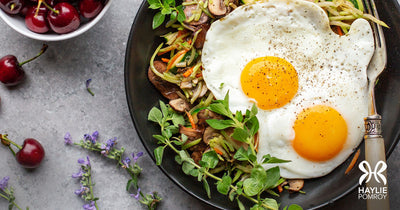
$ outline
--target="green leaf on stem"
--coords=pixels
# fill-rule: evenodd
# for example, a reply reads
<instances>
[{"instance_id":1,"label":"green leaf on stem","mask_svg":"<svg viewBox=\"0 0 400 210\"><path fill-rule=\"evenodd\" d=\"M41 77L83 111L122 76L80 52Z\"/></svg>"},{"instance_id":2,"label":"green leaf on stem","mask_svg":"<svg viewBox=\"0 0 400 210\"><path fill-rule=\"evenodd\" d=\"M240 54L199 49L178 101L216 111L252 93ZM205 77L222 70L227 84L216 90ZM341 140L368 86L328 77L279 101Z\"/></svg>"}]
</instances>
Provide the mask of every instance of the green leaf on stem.
<instances>
[{"instance_id":1,"label":"green leaf on stem","mask_svg":"<svg viewBox=\"0 0 400 210\"><path fill-rule=\"evenodd\" d=\"M163 118L162 113L158 108L154 107L150 110L150 111L148 115L148 120L154 122L159 123L157 124L161 125L161 119Z\"/></svg>"},{"instance_id":2,"label":"green leaf on stem","mask_svg":"<svg viewBox=\"0 0 400 210\"><path fill-rule=\"evenodd\" d=\"M292 162L289 160L285 160L274 157L273 157L269 154L265 155L262 158L263 161L261 162L264 164L281 163L283 163Z\"/></svg>"},{"instance_id":3,"label":"green leaf on stem","mask_svg":"<svg viewBox=\"0 0 400 210\"><path fill-rule=\"evenodd\" d=\"M161 14L161 12L157 12L153 18L152 27L154 29L158 27L163 23L165 19L165 15Z\"/></svg>"},{"instance_id":4,"label":"green leaf on stem","mask_svg":"<svg viewBox=\"0 0 400 210\"><path fill-rule=\"evenodd\" d=\"M219 160L218 156L214 150L211 150L203 154L202 158L199 162L199 164L203 167L213 169L211 168L215 168L219 161Z\"/></svg>"},{"instance_id":5,"label":"green leaf on stem","mask_svg":"<svg viewBox=\"0 0 400 210\"><path fill-rule=\"evenodd\" d=\"M156 161L156 165L161 165L164 151L165 147L164 146L161 146L157 147L154 151L154 153Z\"/></svg>"},{"instance_id":6,"label":"green leaf on stem","mask_svg":"<svg viewBox=\"0 0 400 210\"><path fill-rule=\"evenodd\" d=\"M231 183L232 183L232 178L228 175L224 175L221 180L222 181L218 181L217 186L217 188L218 192L219 192L224 195L227 195L229 191Z\"/></svg>"},{"instance_id":7,"label":"green leaf on stem","mask_svg":"<svg viewBox=\"0 0 400 210\"><path fill-rule=\"evenodd\" d=\"M233 126L231 125L234 125L234 122L231 120L225 120L211 119L207 119L206 122L213 128L217 130L222 130Z\"/></svg>"}]
</instances>

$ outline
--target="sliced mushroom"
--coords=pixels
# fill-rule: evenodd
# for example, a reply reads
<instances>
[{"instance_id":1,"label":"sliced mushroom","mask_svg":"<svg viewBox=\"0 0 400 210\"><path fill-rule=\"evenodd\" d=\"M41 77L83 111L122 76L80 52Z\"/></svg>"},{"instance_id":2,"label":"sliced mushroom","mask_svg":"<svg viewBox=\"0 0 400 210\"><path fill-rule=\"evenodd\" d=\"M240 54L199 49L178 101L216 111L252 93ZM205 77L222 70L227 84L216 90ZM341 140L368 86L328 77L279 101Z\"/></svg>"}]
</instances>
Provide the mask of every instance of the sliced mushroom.
<instances>
[{"instance_id":1,"label":"sliced mushroom","mask_svg":"<svg viewBox=\"0 0 400 210\"><path fill-rule=\"evenodd\" d=\"M301 190L303 188L304 184L304 180L302 179L289 179L288 182L289 186L288 190L292 192L297 192Z\"/></svg>"},{"instance_id":2,"label":"sliced mushroom","mask_svg":"<svg viewBox=\"0 0 400 210\"><path fill-rule=\"evenodd\" d=\"M198 34L194 44L195 48L200 49L203 47L205 41L206 35L207 32L210 27L210 24L202 24L197 27L196 26L195 32L201 30Z\"/></svg>"},{"instance_id":3,"label":"sliced mushroom","mask_svg":"<svg viewBox=\"0 0 400 210\"><path fill-rule=\"evenodd\" d=\"M195 11L197 12L198 11L202 12L198 21L194 20L187 22L185 22L189 24L190 25L195 26L200 25L206 23L209 19L209 18L204 12L200 11L202 9L199 9L197 4L192 4L194 5L189 5L185 6L184 11L186 18L186 20L191 20L193 15L194 15Z\"/></svg>"},{"instance_id":4,"label":"sliced mushroom","mask_svg":"<svg viewBox=\"0 0 400 210\"><path fill-rule=\"evenodd\" d=\"M181 98L176 98L178 99L174 99L169 101L169 105L175 110L179 112L184 112L189 110L190 108L190 104L185 100Z\"/></svg>"},{"instance_id":5,"label":"sliced mushroom","mask_svg":"<svg viewBox=\"0 0 400 210\"><path fill-rule=\"evenodd\" d=\"M151 68L149 68L148 73L148 78L151 83L155 86L164 97L171 100L174 99L179 98L179 95L176 93L180 91L180 88L176 85L164 80L158 76L154 74L154 73ZM165 63L161 61L154 61L154 66L156 70L162 73L165 72L167 67Z\"/></svg>"},{"instance_id":6,"label":"sliced mushroom","mask_svg":"<svg viewBox=\"0 0 400 210\"><path fill-rule=\"evenodd\" d=\"M222 16L226 14L227 13L227 9L225 5L224 0L209 0L208 4L208 8L211 14L215 15L216 16Z\"/></svg>"},{"instance_id":7,"label":"sliced mushroom","mask_svg":"<svg viewBox=\"0 0 400 210\"><path fill-rule=\"evenodd\" d=\"M197 116L199 120L204 119L204 120L207 119L222 119L224 118L220 115L214 112L207 109L203 109L198 112Z\"/></svg>"},{"instance_id":8,"label":"sliced mushroom","mask_svg":"<svg viewBox=\"0 0 400 210\"><path fill-rule=\"evenodd\" d=\"M206 127L206 128L203 135L203 141L204 143L209 144L210 140L219 135L220 134L216 131L218 130L216 130L211 127Z\"/></svg>"},{"instance_id":9,"label":"sliced mushroom","mask_svg":"<svg viewBox=\"0 0 400 210\"><path fill-rule=\"evenodd\" d=\"M184 134L191 140L196 139L198 139L202 137L203 131L199 129L195 129L188 127L182 126L184 125L179 125L179 133Z\"/></svg>"}]
</instances>

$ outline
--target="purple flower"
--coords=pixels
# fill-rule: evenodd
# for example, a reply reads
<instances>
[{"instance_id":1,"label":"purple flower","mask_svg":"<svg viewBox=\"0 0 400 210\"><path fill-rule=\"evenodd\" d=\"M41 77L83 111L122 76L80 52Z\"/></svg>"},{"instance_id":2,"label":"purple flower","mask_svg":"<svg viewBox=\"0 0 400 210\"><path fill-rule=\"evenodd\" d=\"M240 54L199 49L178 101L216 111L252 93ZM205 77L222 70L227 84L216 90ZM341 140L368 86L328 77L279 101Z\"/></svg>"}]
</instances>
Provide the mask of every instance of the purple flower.
<instances>
[{"instance_id":1,"label":"purple flower","mask_svg":"<svg viewBox=\"0 0 400 210\"><path fill-rule=\"evenodd\" d=\"M83 158L79 158L78 161L79 164L87 164L85 165L90 166L90 163L89 156L87 156L87 160L86 162Z\"/></svg>"},{"instance_id":2,"label":"purple flower","mask_svg":"<svg viewBox=\"0 0 400 210\"><path fill-rule=\"evenodd\" d=\"M102 152L101 150L101 154L106 155L107 155L112 148L113 148L116 143L117 138L115 136L114 138L107 140L106 144L102 144L101 146Z\"/></svg>"},{"instance_id":3,"label":"purple flower","mask_svg":"<svg viewBox=\"0 0 400 210\"><path fill-rule=\"evenodd\" d=\"M83 172L82 168L80 168L79 172L72 174L72 178L81 178L83 176Z\"/></svg>"},{"instance_id":4,"label":"purple flower","mask_svg":"<svg viewBox=\"0 0 400 210\"><path fill-rule=\"evenodd\" d=\"M76 189L74 193L77 195L81 195L86 194L89 192L89 188L84 186L81 184L81 188L77 190Z\"/></svg>"},{"instance_id":5,"label":"purple flower","mask_svg":"<svg viewBox=\"0 0 400 210\"><path fill-rule=\"evenodd\" d=\"M140 194L140 190L141 192L140 186L137 191L137 194L131 194L129 195L133 197L137 200L139 200Z\"/></svg>"},{"instance_id":6,"label":"purple flower","mask_svg":"<svg viewBox=\"0 0 400 210\"><path fill-rule=\"evenodd\" d=\"M133 158L133 161L135 164L139 157L140 158L142 155L143 157L143 152L138 152L136 155L136 157L134 153L131 154Z\"/></svg>"},{"instance_id":7,"label":"purple flower","mask_svg":"<svg viewBox=\"0 0 400 210\"><path fill-rule=\"evenodd\" d=\"M123 166L121 167L128 168L131 161L129 157L126 157L123 161L122 159Z\"/></svg>"},{"instance_id":8,"label":"purple flower","mask_svg":"<svg viewBox=\"0 0 400 210\"><path fill-rule=\"evenodd\" d=\"M93 96L94 96L94 94L91 90L89 86L92 80L93 79L88 79L88 81L87 79L85 83L87 91Z\"/></svg>"},{"instance_id":9,"label":"purple flower","mask_svg":"<svg viewBox=\"0 0 400 210\"><path fill-rule=\"evenodd\" d=\"M88 87L89 89L90 82L91 84L92 79L91 78L85 81L87 82L85 84L87 89Z\"/></svg>"},{"instance_id":10,"label":"purple flower","mask_svg":"<svg viewBox=\"0 0 400 210\"><path fill-rule=\"evenodd\" d=\"M72 138L69 132L67 132L64 137L65 143L67 145L69 145L73 143L72 140Z\"/></svg>"},{"instance_id":11,"label":"purple flower","mask_svg":"<svg viewBox=\"0 0 400 210\"><path fill-rule=\"evenodd\" d=\"M99 135L98 131L95 131L92 135L88 134L84 134L84 139L87 141L91 141L94 145L97 141L98 135Z\"/></svg>"},{"instance_id":12,"label":"purple flower","mask_svg":"<svg viewBox=\"0 0 400 210\"><path fill-rule=\"evenodd\" d=\"M92 201L88 204L83 205L83 209L86 210L96 210L95 203L96 202Z\"/></svg>"},{"instance_id":13,"label":"purple flower","mask_svg":"<svg viewBox=\"0 0 400 210\"><path fill-rule=\"evenodd\" d=\"M5 177L1 180L0 181L0 188L1 190L5 190L8 184L9 178L11 177L7 176Z\"/></svg>"}]
</instances>

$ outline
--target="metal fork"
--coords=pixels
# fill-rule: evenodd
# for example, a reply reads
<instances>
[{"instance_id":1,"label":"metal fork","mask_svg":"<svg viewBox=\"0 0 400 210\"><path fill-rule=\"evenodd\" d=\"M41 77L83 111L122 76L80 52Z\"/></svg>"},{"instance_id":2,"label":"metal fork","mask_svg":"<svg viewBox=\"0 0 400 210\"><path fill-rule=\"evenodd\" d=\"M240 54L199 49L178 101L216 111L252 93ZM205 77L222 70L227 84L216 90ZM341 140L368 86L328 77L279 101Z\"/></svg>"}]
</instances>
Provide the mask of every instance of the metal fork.
<instances>
[{"instance_id":1,"label":"metal fork","mask_svg":"<svg viewBox=\"0 0 400 210\"><path fill-rule=\"evenodd\" d=\"M370 84L368 84L370 97L369 112L369 116L365 118L365 128L366 132L364 137L365 143L365 158L370 167L370 177L374 171L374 176L370 180L366 182L366 186L378 189L386 189L386 199L367 199L367 209L371 210L375 209L384 210L389 209L389 198L387 185L386 160L384 142L381 126L381 117L376 110L374 89L377 78L381 72L385 69L387 61L386 48L384 34L381 26L375 23L371 23L375 42L375 51L367 69L367 76ZM375 4L374 0L364 0L366 12L374 16L379 19L378 13ZM379 165L383 167L383 172L378 171L378 167Z\"/></svg>"}]
</instances>

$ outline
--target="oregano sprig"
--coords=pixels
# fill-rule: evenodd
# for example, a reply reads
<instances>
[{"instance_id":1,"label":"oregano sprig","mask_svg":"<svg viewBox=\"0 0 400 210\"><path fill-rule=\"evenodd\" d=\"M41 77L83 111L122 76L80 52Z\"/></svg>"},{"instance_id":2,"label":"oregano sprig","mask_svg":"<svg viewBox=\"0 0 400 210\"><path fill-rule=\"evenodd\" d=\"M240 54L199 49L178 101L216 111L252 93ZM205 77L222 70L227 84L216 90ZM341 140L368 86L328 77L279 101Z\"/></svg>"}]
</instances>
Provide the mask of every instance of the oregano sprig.
<instances>
[{"instance_id":1,"label":"oregano sprig","mask_svg":"<svg viewBox=\"0 0 400 210\"><path fill-rule=\"evenodd\" d=\"M175 0L147 0L150 9L160 10L154 15L152 23L152 28L155 29L159 27L165 20L169 15L169 22L175 22L177 21L181 23L186 19L186 17L183 10L183 5L176 6Z\"/></svg>"},{"instance_id":2,"label":"oregano sprig","mask_svg":"<svg viewBox=\"0 0 400 210\"><path fill-rule=\"evenodd\" d=\"M161 164L165 148L169 147L176 152L175 161L182 166L182 171L186 174L197 178L202 183L209 198L211 194L210 186L207 180L209 178L216 180L217 191L222 194L227 195L231 201L236 200L240 209L245 209L239 197L244 197L256 203L251 209L278 209L278 204L275 199L269 198L262 198L261 194L265 192L278 196L280 195L271 190L286 180L280 177L279 167L275 167L265 170L257 160L256 152L254 144L254 135L257 133L259 126L256 116L258 109L254 106L244 114L240 112L232 113L229 108L229 98L228 93L223 100L215 100L206 108L225 117L225 119L209 119L205 121L213 128L217 130L223 130L229 128L235 129L230 137L247 144L249 149L242 147L237 150L234 155L234 163L229 167L234 169L227 169L221 177L211 172L220 164L227 164L221 162L221 158L215 150L210 150L203 153L200 161L197 163L192 159L188 151L182 149L187 140L184 134L179 134L179 125L189 125L190 123L185 121L184 117L176 112L168 105L160 101L160 108L154 107L149 111L148 120L157 123L160 127L161 134L152 135L161 145L154 150L157 165ZM261 158L261 163L284 163L288 161L266 155Z\"/></svg>"}]
</instances>

